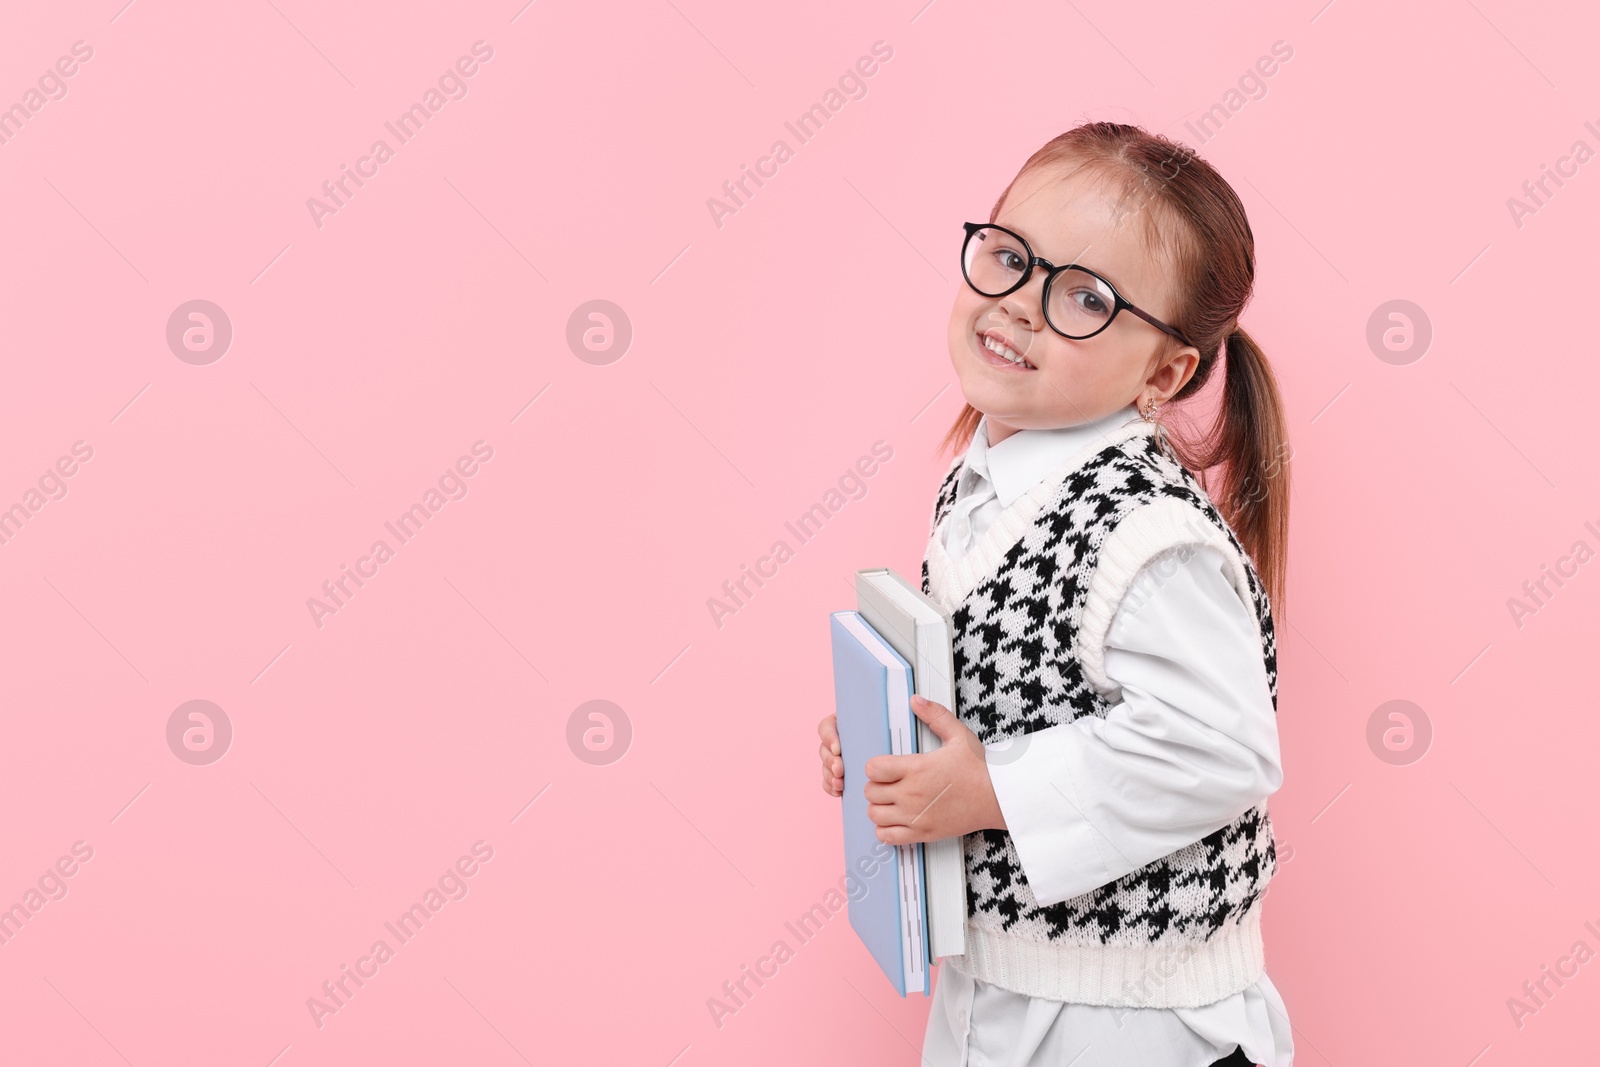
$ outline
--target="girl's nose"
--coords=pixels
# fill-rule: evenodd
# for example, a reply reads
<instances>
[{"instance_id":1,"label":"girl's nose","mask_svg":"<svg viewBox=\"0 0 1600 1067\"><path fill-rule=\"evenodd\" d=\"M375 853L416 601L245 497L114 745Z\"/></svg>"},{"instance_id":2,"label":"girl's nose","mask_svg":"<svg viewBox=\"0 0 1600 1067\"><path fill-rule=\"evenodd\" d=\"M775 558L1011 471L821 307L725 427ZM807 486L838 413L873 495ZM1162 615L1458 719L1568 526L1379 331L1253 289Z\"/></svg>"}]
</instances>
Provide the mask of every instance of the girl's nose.
<instances>
[{"instance_id":1,"label":"girl's nose","mask_svg":"<svg viewBox=\"0 0 1600 1067\"><path fill-rule=\"evenodd\" d=\"M1036 281L1030 278L1029 283L1016 292L999 299L996 307L988 313L988 325L1004 328L1011 324L1018 330L1034 330L1042 321Z\"/></svg>"},{"instance_id":2,"label":"girl's nose","mask_svg":"<svg viewBox=\"0 0 1600 1067\"><path fill-rule=\"evenodd\" d=\"M1002 309L1009 315L1011 320L1029 329L1034 329L1043 324L1042 311L1042 300L1045 271L1036 269L1024 285L1014 292L999 299L997 303L997 310Z\"/></svg>"}]
</instances>

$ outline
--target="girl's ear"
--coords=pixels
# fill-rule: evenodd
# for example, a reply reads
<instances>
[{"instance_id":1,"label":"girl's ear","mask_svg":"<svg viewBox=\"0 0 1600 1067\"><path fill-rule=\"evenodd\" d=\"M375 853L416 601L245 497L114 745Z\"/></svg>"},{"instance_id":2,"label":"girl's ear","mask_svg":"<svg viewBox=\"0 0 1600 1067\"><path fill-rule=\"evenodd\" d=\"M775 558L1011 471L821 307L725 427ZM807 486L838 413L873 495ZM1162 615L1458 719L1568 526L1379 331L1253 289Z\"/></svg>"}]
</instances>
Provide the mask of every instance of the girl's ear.
<instances>
[{"instance_id":1,"label":"girl's ear","mask_svg":"<svg viewBox=\"0 0 1600 1067\"><path fill-rule=\"evenodd\" d=\"M1199 363L1199 350L1191 346L1184 346L1167 356L1147 379L1145 385L1154 395L1167 401L1185 386L1192 377Z\"/></svg>"}]
</instances>

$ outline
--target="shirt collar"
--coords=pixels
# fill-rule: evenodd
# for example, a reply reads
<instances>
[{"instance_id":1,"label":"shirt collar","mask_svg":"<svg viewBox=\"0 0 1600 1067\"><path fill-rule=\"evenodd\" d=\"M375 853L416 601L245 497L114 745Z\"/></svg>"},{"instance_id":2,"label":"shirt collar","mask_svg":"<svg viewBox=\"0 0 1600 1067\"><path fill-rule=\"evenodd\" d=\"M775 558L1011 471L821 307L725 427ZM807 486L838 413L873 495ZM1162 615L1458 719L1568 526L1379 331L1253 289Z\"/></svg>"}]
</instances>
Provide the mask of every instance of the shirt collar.
<instances>
[{"instance_id":1,"label":"shirt collar","mask_svg":"<svg viewBox=\"0 0 1600 1067\"><path fill-rule=\"evenodd\" d=\"M992 484L1001 507L1008 507L1074 454L1097 438L1139 416L1136 406L1131 404L1091 422L1060 428L1018 430L996 445L989 445L987 415L981 416L964 460L963 477L969 469L984 475Z\"/></svg>"}]
</instances>

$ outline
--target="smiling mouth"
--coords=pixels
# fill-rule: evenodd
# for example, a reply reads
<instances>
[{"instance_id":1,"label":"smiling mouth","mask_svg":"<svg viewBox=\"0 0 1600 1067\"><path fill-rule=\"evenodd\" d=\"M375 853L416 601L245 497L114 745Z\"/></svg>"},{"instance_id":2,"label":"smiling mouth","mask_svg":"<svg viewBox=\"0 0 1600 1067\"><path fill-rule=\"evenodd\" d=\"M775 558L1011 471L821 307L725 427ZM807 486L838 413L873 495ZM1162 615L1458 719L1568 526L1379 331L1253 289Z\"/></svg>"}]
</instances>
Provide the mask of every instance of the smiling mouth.
<instances>
[{"instance_id":1,"label":"smiling mouth","mask_svg":"<svg viewBox=\"0 0 1600 1067\"><path fill-rule=\"evenodd\" d=\"M986 362L992 365L1021 370L1037 370L1037 368L1002 340L993 334L982 333L977 335L979 343L980 354Z\"/></svg>"}]
</instances>

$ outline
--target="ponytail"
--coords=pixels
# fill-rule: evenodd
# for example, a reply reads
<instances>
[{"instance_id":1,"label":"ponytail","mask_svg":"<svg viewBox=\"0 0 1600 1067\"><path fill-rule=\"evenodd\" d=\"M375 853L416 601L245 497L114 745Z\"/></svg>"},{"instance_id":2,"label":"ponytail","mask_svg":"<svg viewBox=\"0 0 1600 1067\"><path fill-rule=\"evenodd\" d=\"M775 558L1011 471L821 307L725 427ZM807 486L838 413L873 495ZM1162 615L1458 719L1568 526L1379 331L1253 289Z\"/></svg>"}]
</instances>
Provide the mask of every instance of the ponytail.
<instances>
[{"instance_id":1,"label":"ponytail","mask_svg":"<svg viewBox=\"0 0 1600 1067\"><path fill-rule=\"evenodd\" d=\"M1281 611L1286 584L1289 495L1289 459L1293 452L1288 442L1287 422L1276 378L1261 349L1243 328L1236 328L1226 336L1224 378L1218 420L1201 455L1195 457L1195 466L1204 471L1220 468L1220 487L1206 488L1251 557L1275 608Z\"/></svg>"}]
</instances>

